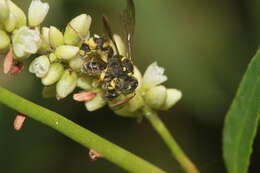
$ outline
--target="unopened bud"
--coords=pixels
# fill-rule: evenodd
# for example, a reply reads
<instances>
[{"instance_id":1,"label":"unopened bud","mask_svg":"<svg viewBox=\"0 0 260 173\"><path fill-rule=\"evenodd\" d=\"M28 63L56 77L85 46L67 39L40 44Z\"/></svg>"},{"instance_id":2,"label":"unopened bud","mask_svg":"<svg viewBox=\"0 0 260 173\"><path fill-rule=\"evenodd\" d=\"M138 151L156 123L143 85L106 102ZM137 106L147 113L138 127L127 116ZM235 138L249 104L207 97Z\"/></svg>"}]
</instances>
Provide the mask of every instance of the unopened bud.
<instances>
[{"instance_id":1,"label":"unopened bud","mask_svg":"<svg viewBox=\"0 0 260 173\"><path fill-rule=\"evenodd\" d=\"M91 20L92 20L90 16L85 14L81 14L70 21L66 28L64 35L64 41L66 44L73 45L77 45L82 41L84 41L81 39L86 39L85 37L88 35L90 26L91 24Z\"/></svg>"},{"instance_id":2,"label":"unopened bud","mask_svg":"<svg viewBox=\"0 0 260 173\"><path fill-rule=\"evenodd\" d=\"M31 63L29 67L29 71L32 73L36 73L35 74L38 78L42 78L43 77L47 74L49 70L50 64L48 57L44 55L41 56L36 58L31 62Z\"/></svg>"},{"instance_id":3,"label":"unopened bud","mask_svg":"<svg viewBox=\"0 0 260 173\"><path fill-rule=\"evenodd\" d=\"M42 39L49 44L50 40L49 39L49 33L50 29L47 27L42 27L41 32Z\"/></svg>"},{"instance_id":4,"label":"unopened bud","mask_svg":"<svg viewBox=\"0 0 260 173\"><path fill-rule=\"evenodd\" d=\"M9 8L8 1L6 0L0 0L0 22L2 22L6 20L8 18L9 14Z\"/></svg>"},{"instance_id":5,"label":"unopened bud","mask_svg":"<svg viewBox=\"0 0 260 173\"><path fill-rule=\"evenodd\" d=\"M4 25L5 26L5 30L8 32L12 32L15 28L17 24L17 19L15 15L11 13L10 14Z\"/></svg>"},{"instance_id":6,"label":"unopened bud","mask_svg":"<svg viewBox=\"0 0 260 173\"><path fill-rule=\"evenodd\" d=\"M63 65L59 63L55 63L51 64L51 65L48 72L42 79L42 81L41 79L43 85L47 86L51 85L55 83L60 79L62 74L63 74L64 70Z\"/></svg>"},{"instance_id":7,"label":"unopened bud","mask_svg":"<svg viewBox=\"0 0 260 173\"><path fill-rule=\"evenodd\" d=\"M78 57L74 58L69 61L69 66L74 70L78 72L82 70L81 69L83 65L84 62L82 58Z\"/></svg>"},{"instance_id":8,"label":"unopened bud","mask_svg":"<svg viewBox=\"0 0 260 173\"><path fill-rule=\"evenodd\" d=\"M2 30L0 30L0 53L4 53L5 52L9 49L10 45L10 39L6 32Z\"/></svg>"},{"instance_id":9,"label":"unopened bud","mask_svg":"<svg viewBox=\"0 0 260 173\"><path fill-rule=\"evenodd\" d=\"M62 32L55 27L53 26L51 26L49 32L49 34L50 44L52 48L55 48L59 46L64 44L63 37L63 36Z\"/></svg>"},{"instance_id":10,"label":"unopened bud","mask_svg":"<svg viewBox=\"0 0 260 173\"><path fill-rule=\"evenodd\" d=\"M146 104L152 108L158 110L163 106L166 100L166 94L167 96L166 88L164 86L160 85L158 86L156 86L147 91L144 97L145 99Z\"/></svg>"},{"instance_id":11,"label":"unopened bud","mask_svg":"<svg viewBox=\"0 0 260 173\"><path fill-rule=\"evenodd\" d=\"M167 89L167 93L166 100L164 104L161 109L162 110L167 110L171 108L173 106L182 98L182 94L181 91L180 91L176 89Z\"/></svg>"},{"instance_id":12,"label":"unopened bud","mask_svg":"<svg viewBox=\"0 0 260 173\"><path fill-rule=\"evenodd\" d=\"M99 109L103 107L106 103L104 99L103 98L100 93L98 93L95 98L90 101L85 102L85 106L88 111L94 111Z\"/></svg>"},{"instance_id":13,"label":"unopened bud","mask_svg":"<svg viewBox=\"0 0 260 173\"><path fill-rule=\"evenodd\" d=\"M96 92L92 92L91 91L87 92L82 92L74 94L73 97L74 100L79 102L83 102L90 101L96 97L97 93Z\"/></svg>"},{"instance_id":14,"label":"unopened bud","mask_svg":"<svg viewBox=\"0 0 260 173\"><path fill-rule=\"evenodd\" d=\"M17 114L15 119L13 123L14 129L18 131L22 129L24 122L26 119L26 117L25 116L21 114Z\"/></svg>"},{"instance_id":15,"label":"unopened bud","mask_svg":"<svg viewBox=\"0 0 260 173\"><path fill-rule=\"evenodd\" d=\"M19 28L26 25L26 16L23 11L24 10L22 10L15 4L10 0L8 2L10 9L10 13L14 14L17 20L17 25L15 25Z\"/></svg>"},{"instance_id":16,"label":"unopened bud","mask_svg":"<svg viewBox=\"0 0 260 173\"><path fill-rule=\"evenodd\" d=\"M4 66L3 64L4 69L4 73L7 74L8 74L12 67L14 62L13 61L13 53L11 48L8 53L6 55L4 61Z\"/></svg>"},{"instance_id":17,"label":"unopened bud","mask_svg":"<svg viewBox=\"0 0 260 173\"><path fill-rule=\"evenodd\" d=\"M115 41L119 51L120 55L126 56L126 50L124 42L120 36L116 34L114 34L113 37Z\"/></svg>"},{"instance_id":18,"label":"unopened bud","mask_svg":"<svg viewBox=\"0 0 260 173\"><path fill-rule=\"evenodd\" d=\"M84 77L80 77L79 79L78 77L77 86L78 87L82 89L87 90L88 90L92 88L92 80L88 78Z\"/></svg>"},{"instance_id":19,"label":"unopened bud","mask_svg":"<svg viewBox=\"0 0 260 173\"><path fill-rule=\"evenodd\" d=\"M71 70L66 70L63 74L61 78L58 82L56 86L57 98L58 99L62 99L66 97L73 92L76 87L77 81L77 74L74 72L69 71Z\"/></svg>"},{"instance_id":20,"label":"unopened bud","mask_svg":"<svg viewBox=\"0 0 260 173\"><path fill-rule=\"evenodd\" d=\"M56 54L57 58L64 60L70 60L77 56L78 52L79 52L79 48L74 46L64 45L57 47L55 51L55 56Z\"/></svg>"},{"instance_id":21,"label":"unopened bud","mask_svg":"<svg viewBox=\"0 0 260 173\"><path fill-rule=\"evenodd\" d=\"M29 8L28 14L28 18L29 26L35 27L36 26L40 25L42 23L46 16L48 12L49 8L49 7L48 3L44 3L40 1L42 0L32 0L32 1Z\"/></svg>"}]
</instances>

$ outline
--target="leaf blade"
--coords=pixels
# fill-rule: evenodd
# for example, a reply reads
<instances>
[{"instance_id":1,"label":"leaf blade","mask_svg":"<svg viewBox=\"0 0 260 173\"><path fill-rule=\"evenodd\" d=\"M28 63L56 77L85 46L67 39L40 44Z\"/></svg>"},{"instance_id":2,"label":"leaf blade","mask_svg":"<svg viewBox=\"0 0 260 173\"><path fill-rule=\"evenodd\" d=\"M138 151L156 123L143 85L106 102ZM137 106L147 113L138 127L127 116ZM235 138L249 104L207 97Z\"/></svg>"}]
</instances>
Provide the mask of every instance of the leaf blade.
<instances>
[{"instance_id":1,"label":"leaf blade","mask_svg":"<svg viewBox=\"0 0 260 173\"><path fill-rule=\"evenodd\" d=\"M253 143L256 133L260 116L259 107L260 109L260 51L259 49L254 57L251 61L243 78L240 84L239 88L231 106L226 116L223 135L223 153L226 166L229 173L247 173L249 165L250 157L252 151L252 147Z\"/></svg>"}]
</instances>

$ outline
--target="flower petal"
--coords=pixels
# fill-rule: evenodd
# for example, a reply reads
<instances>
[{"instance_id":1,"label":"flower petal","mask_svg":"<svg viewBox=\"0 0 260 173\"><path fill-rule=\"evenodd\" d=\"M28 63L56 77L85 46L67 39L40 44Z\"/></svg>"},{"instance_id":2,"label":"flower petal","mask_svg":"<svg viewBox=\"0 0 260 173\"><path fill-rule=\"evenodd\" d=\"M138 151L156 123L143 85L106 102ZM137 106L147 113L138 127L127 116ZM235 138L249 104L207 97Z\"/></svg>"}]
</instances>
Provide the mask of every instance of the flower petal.
<instances>
[{"instance_id":1,"label":"flower petal","mask_svg":"<svg viewBox=\"0 0 260 173\"><path fill-rule=\"evenodd\" d=\"M49 7L48 3L44 3L40 1L42 0L33 0L31 3L30 8L29 6L28 17L29 25L32 26L37 26L41 24L46 16L48 12L49 8Z\"/></svg>"},{"instance_id":2,"label":"flower petal","mask_svg":"<svg viewBox=\"0 0 260 173\"><path fill-rule=\"evenodd\" d=\"M143 85L148 88L150 88L154 86L158 85L166 81L167 80L167 76L165 75L164 74L165 69L161 67L158 66L157 62L155 62L150 65L149 65L144 74L143 79Z\"/></svg>"}]
</instances>

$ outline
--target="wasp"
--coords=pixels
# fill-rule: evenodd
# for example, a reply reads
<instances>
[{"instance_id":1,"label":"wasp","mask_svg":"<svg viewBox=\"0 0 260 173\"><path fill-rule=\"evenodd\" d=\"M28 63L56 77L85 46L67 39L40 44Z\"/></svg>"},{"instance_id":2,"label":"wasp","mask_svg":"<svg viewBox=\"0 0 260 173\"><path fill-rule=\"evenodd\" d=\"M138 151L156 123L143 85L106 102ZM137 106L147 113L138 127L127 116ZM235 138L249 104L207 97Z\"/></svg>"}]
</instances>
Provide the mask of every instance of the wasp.
<instances>
[{"instance_id":1,"label":"wasp","mask_svg":"<svg viewBox=\"0 0 260 173\"><path fill-rule=\"evenodd\" d=\"M107 66L106 70L102 73L100 78L104 81L102 87L102 88L106 90L105 99L112 100L121 94L128 95L134 93L134 92L138 85L138 80L133 76L134 72L134 66L132 60L132 40L134 32L135 20L135 8L133 0L127 0L127 6L125 10L121 14L121 23L123 27L124 33L124 39L127 46L127 55L125 56L119 54L119 51L115 41L113 35L109 22L108 18L105 16L103 16L103 24L105 29L115 48L116 52L114 56L107 58Z\"/></svg>"}]
</instances>

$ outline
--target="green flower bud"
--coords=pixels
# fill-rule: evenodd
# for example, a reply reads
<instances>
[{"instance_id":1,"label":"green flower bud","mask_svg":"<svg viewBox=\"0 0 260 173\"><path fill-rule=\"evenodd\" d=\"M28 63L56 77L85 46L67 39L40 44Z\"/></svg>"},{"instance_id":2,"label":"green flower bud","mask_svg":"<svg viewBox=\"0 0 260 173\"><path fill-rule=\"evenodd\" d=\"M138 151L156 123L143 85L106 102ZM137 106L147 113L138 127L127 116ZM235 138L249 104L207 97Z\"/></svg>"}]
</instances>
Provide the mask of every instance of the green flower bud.
<instances>
[{"instance_id":1,"label":"green flower bud","mask_svg":"<svg viewBox=\"0 0 260 173\"><path fill-rule=\"evenodd\" d=\"M12 38L13 48L15 54L15 58L18 59L22 59L26 57L31 54L35 54L39 48L41 43L40 34L38 30L34 30L24 26L25 27L22 27L18 30L14 34Z\"/></svg>"},{"instance_id":2,"label":"green flower bud","mask_svg":"<svg viewBox=\"0 0 260 173\"><path fill-rule=\"evenodd\" d=\"M57 61L57 58L55 54L53 53L52 53L49 55L49 59L51 63L53 63Z\"/></svg>"},{"instance_id":3,"label":"green flower bud","mask_svg":"<svg viewBox=\"0 0 260 173\"><path fill-rule=\"evenodd\" d=\"M69 61L69 66L74 70L78 72L82 70L81 69L83 65L84 62L82 58L78 57L74 58Z\"/></svg>"},{"instance_id":4,"label":"green flower bud","mask_svg":"<svg viewBox=\"0 0 260 173\"><path fill-rule=\"evenodd\" d=\"M14 15L11 13L6 21L4 25L5 26L5 30L8 32L12 32L15 28L17 24L17 20L15 16L16 15Z\"/></svg>"},{"instance_id":5,"label":"green flower bud","mask_svg":"<svg viewBox=\"0 0 260 173\"><path fill-rule=\"evenodd\" d=\"M51 50L49 36L49 28L45 27L42 27L41 32L41 41L42 39L41 44L39 49L39 53L44 54L48 54Z\"/></svg>"},{"instance_id":6,"label":"green flower bud","mask_svg":"<svg viewBox=\"0 0 260 173\"><path fill-rule=\"evenodd\" d=\"M50 43L49 34L50 29L47 27L42 27L41 32L42 39L49 44Z\"/></svg>"},{"instance_id":7,"label":"green flower bud","mask_svg":"<svg viewBox=\"0 0 260 173\"><path fill-rule=\"evenodd\" d=\"M59 80L62 75L64 71L63 65L58 63L55 63L51 64L51 65L48 72L42 79L42 81L41 79L43 85L47 86L51 85L55 83Z\"/></svg>"},{"instance_id":8,"label":"green flower bud","mask_svg":"<svg viewBox=\"0 0 260 173\"><path fill-rule=\"evenodd\" d=\"M2 30L0 30L0 53L4 53L5 52L9 49L10 45L10 39L6 32Z\"/></svg>"},{"instance_id":9,"label":"green flower bud","mask_svg":"<svg viewBox=\"0 0 260 173\"><path fill-rule=\"evenodd\" d=\"M57 47L55 51L55 56L56 54L57 58L64 60L70 60L76 57L79 51L79 48L74 46L64 45Z\"/></svg>"},{"instance_id":10,"label":"green flower bud","mask_svg":"<svg viewBox=\"0 0 260 173\"><path fill-rule=\"evenodd\" d=\"M2 22L6 20L8 18L9 14L9 6L7 0L0 0L0 21Z\"/></svg>"},{"instance_id":11,"label":"green flower bud","mask_svg":"<svg viewBox=\"0 0 260 173\"><path fill-rule=\"evenodd\" d=\"M85 106L87 110L91 112L92 111L94 111L103 107L106 103L106 102L102 97L100 93L98 93L95 98L90 101L85 102Z\"/></svg>"},{"instance_id":12,"label":"green flower bud","mask_svg":"<svg viewBox=\"0 0 260 173\"><path fill-rule=\"evenodd\" d=\"M59 46L64 44L63 37L63 36L62 32L57 29L56 27L52 26L51 25L49 32L49 36L50 44L52 48L55 48Z\"/></svg>"},{"instance_id":13,"label":"green flower bud","mask_svg":"<svg viewBox=\"0 0 260 173\"><path fill-rule=\"evenodd\" d=\"M62 99L66 97L73 92L73 91L76 87L77 81L77 74L74 72L69 71L71 70L66 70L63 74L61 78L58 82L56 86L57 98L58 99Z\"/></svg>"},{"instance_id":14,"label":"green flower bud","mask_svg":"<svg viewBox=\"0 0 260 173\"><path fill-rule=\"evenodd\" d=\"M85 90L90 90L92 87L92 80L88 78L84 77L80 77L79 79L78 77L77 86L78 87Z\"/></svg>"},{"instance_id":15,"label":"green flower bud","mask_svg":"<svg viewBox=\"0 0 260 173\"><path fill-rule=\"evenodd\" d=\"M77 45L82 41L84 40L81 40L86 38L84 37L87 37L91 23L91 19L92 20L90 16L85 14L81 14L70 21L70 22L67 26L64 35L64 40L65 44L73 45Z\"/></svg>"},{"instance_id":16,"label":"green flower bud","mask_svg":"<svg viewBox=\"0 0 260 173\"><path fill-rule=\"evenodd\" d=\"M167 92L166 101L162 107L161 110L167 110L171 108L173 106L182 98L182 94L181 91L180 91L176 89L167 89Z\"/></svg>"},{"instance_id":17,"label":"green flower bud","mask_svg":"<svg viewBox=\"0 0 260 173\"><path fill-rule=\"evenodd\" d=\"M152 88L146 92L144 98L147 105L154 109L159 110L164 105L166 100L167 92L165 87L161 85L157 86L156 86Z\"/></svg>"},{"instance_id":18,"label":"green flower bud","mask_svg":"<svg viewBox=\"0 0 260 173\"><path fill-rule=\"evenodd\" d=\"M17 25L16 25L18 28L26 25L26 16L23 11L24 10L22 10L15 4L10 0L7 2L9 2L10 12L11 14L12 12L13 16L14 14L17 20Z\"/></svg>"},{"instance_id":19,"label":"green flower bud","mask_svg":"<svg viewBox=\"0 0 260 173\"><path fill-rule=\"evenodd\" d=\"M35 27L36 26L40 25L43 21L47 14L49 9L49 7L48 3L43 3L39 0L32 0L32 1L29 8L28 13L28 18L29 26Z\"/></svg>"},{"instance_id":20,"label":"green flower bud","mask_svg":"<svg viewBox=\"0 0 260 173\"><path fill-rule=\"evenodd\" d=\"M44 55L40 56L34 59L31 63L29 67L29 71L32 73L35 73L38 78L42 78L43 77L47 74L49 70L50 64L48 57Z\"/></svg>"}]
</instances>

